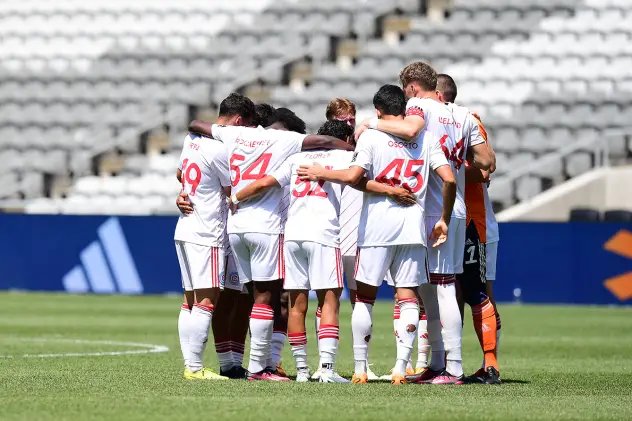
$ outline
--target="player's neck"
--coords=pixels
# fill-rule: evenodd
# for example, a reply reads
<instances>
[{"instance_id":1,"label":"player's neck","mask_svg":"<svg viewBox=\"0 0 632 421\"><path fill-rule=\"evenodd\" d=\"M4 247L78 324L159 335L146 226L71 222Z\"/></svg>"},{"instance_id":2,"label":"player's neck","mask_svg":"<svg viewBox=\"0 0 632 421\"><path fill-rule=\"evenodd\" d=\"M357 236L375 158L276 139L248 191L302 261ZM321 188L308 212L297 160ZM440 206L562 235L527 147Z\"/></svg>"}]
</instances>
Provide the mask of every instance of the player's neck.
<instances>
[{"instance_id":1,"label":"player's neck","mask_svg":"<svg viewBox=\"0 0 632 421\"><path fill-rule=\"evenodd\" d=\"M402 116L384 115L383 116L382 114L381 119L387 121L397 120L401 120L403 119Z\"/></svg>"},{"instance_id":2,"label":"player's neck","mask_svg":"<svg viewBox=\"0 0 632 421\"><path fill-rule=\"evenodd\" d=\"M440 100L436 92L432 91L428 92L424 91L420 91L417 95L417 98L423 99L427 98L440 102Z\"/></svg>"},{"instance_id":3,"label":"player's neck","mask_svg":"<svg viewBox=\"0 0 632 421\"><path fill-rule=\"evenodd\" d=\"M223 125L227 126L228 125L233 125L229 123L231 123L231 119L229 118L220 116L220 117L217 118L216 123L218 125Z\"/></svg>"}]
</instances>

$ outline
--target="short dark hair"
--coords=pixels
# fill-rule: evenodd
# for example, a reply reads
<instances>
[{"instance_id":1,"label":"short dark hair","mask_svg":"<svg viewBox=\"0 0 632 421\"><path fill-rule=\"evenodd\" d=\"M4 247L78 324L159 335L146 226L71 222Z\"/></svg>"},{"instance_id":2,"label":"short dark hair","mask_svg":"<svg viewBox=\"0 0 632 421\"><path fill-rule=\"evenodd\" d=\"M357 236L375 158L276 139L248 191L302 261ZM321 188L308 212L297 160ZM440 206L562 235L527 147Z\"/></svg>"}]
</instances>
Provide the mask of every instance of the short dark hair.
<instances>
[{"instance_id":1,"label":"short dark hair","mask_svg":"<svg viewBox=\"0 0 632 421\"><path fill-rule=\"evenodd\" d=\"M350 136L354 134L354 129L348 124L344 121L338 120L328 120L319 128L318 133L320 135L326 135L334 137L344 141L347 141Z\"/></svg>"},{"instance_id":2,"label":"short dark hair","mask_svg":"<svg viewBox=\"0 0 632 421\"><path fill-rule=\"evenodd\" d=\"M375 108L385 115L398 116L404 115L406 107L406 98L404 92L400 87L393 85L387 85L382 86L373 97L373 104Z\"/></svg>"},{"instance_id":3,"label":"short dark hair","mask_svg":"<svg viewBox=\"0 0 632 421\"><path fill-rule=\"evenodd\" d=\"M246 124L250 124L253 120L255 116L255 107L253 102L247 97L237 93L232 93L220 103L219 112L219 117L228 117L241 116Z\"/></svg>"},{"instance_id":4,"label":"short dark hair","mask_svg":"<svg viewBox=\"0 0 632 421\"><path fill-rule=\"evenodd\" d=\"M428 92L436 90L437 82L437 75L435 70L431 66L426 63L420 62L415 62L406 66L400 73L400 82L403 88L406 88L410 83L414 82L418 83L423 90Z\"/></svg>"},{"instance_id":5,"label":"short dark hair","mask_svg":"<svg viewBox=\"0 0 632 421\"><path fill-rule=\"evenodd\" d=\"M261 126L266 127L274 123L271 121L276 111L274 107L269 104L265 103L255 104L256 119L253 122L253 126Z\"/></svg>"},{"instance_id":6,"label":"short dark hair","mask_svg":"<svg viewBox=\"0 0 632 421\"><path fill-rule=\"evenodd\" d=\"M455 82L453 78L446 74L437 74L437 90L443 93L444 99L448 102L452 103L456 100L457 94L457 87Z\"/></svg>"},{"instance_id":7,"label":"short dark hair","mask_svg":"<svg viewBox=\"0 0 632 421\"><path fill-rule=\"evenodd\" d=\"M281 123L287 130L303 134L307 133L306 132L306 123L301 119L292 111L287 108L277 108L273 117L271 120L271 124L276 123Z\"/></svg>"}]
</instances>

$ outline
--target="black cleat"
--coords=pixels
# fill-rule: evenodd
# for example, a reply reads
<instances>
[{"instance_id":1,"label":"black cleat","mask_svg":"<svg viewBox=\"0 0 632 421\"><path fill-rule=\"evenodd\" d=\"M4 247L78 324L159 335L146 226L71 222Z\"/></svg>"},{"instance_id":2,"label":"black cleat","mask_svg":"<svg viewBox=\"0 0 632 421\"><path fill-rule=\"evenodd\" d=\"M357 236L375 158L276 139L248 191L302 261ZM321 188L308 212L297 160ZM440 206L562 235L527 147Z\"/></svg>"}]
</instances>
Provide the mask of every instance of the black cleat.
<instances>
[{"instance_id":1,"label":"black cleat","mask_svg":"<svg viewBox=\"0 0 632 421\"><path fill-rule=\"evenodd\" d=\"M500 378L500 375L497 369L491 366L487 368L483 383L486 384L502 384L502 382Z\"/></svg>"},{"instance_id":2,"label":"black cleat","mask_svg":"<svg viewBox=\"0 0 632 421\"><path fill-rule=\"evenodd\" d=\"M243 380L247 378L248 373L246 369L240 366L235 366L227 370L220 370L221 375L227 377L231 379L238 379Z\"/></svg>"},{"instance_id":3,"label":"black cleat","mask_svg":"<svg viewBox=\"0 0 632 421\"><path fill-rule=\"evenodd\" d=\"M481 368L478 370L473 374L465 378L465 382L468 384L484 384L485 382L486 372L484 368Z\"/></svg>"}]
</instances>

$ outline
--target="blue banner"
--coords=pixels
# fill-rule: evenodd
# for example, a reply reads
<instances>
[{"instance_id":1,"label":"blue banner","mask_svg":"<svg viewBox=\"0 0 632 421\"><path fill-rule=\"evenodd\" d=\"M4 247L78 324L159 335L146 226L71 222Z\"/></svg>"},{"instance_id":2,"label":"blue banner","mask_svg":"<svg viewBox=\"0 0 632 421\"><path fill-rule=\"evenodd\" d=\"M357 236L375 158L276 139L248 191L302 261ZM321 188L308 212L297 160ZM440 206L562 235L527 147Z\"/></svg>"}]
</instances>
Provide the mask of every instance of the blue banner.
<instances>
[{"instance_id":1,"label":"blue banner","mask_svg":"<svg viewBox=\"0 0 632 421\"><path fill-rule=\"evenodd\" d=\"M173 240L176 218L167 216L135 217L0 214L0 289L16 289L34 291L65 291L77 293L128 294L147 294L178 293L181 289L180 274ZM501 223L501 240L499 245L495 294L498 301L520 301L530 303L632 304L632 224L586 223ZM380 291L380 298L392 298L392 292L385 284Z\"/></svg>"}]
</instances>

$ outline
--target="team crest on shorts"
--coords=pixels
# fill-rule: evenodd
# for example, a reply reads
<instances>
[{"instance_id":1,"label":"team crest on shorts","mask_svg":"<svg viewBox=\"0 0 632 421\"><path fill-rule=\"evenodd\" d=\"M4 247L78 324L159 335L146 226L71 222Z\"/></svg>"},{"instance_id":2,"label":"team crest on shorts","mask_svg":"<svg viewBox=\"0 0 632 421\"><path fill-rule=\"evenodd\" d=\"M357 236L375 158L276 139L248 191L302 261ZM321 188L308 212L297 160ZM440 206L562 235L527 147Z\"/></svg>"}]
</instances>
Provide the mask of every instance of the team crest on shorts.
<instances>
[{"instance_id":1,"label":"team crest on shorts","mask_svg":"<svg viewBox=\"0 0 632 421\"><path fill-rule=\"evenodd\" d=\"M237 285L240 283L239 280L238 273L236 272L232 272L229 277L229 281L231 285Z\"/></svg>"}]
</instances>

